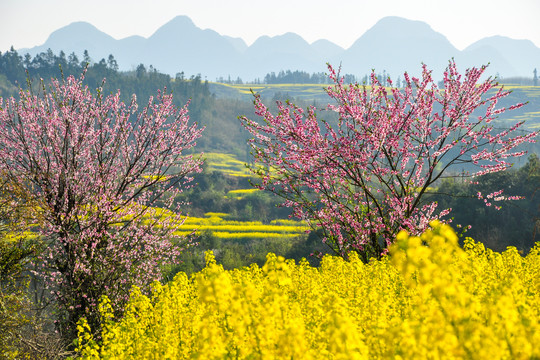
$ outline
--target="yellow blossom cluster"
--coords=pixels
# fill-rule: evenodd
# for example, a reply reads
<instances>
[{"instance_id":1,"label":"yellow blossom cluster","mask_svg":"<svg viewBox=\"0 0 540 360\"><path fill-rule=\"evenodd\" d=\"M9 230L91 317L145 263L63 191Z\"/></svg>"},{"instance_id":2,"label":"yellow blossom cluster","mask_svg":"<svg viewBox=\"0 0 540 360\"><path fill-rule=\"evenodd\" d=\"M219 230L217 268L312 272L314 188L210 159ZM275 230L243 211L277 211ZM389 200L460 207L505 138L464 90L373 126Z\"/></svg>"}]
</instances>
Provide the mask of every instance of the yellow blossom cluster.
<instances>
[{"instance_id":1,"label":"yellow blossom cluster","mask_svg":"<svg viewBox=\"0 0 540 360\"><path fill-rule=\"evenodd\" d=\"M145 296L138 289L134 289L122 320L114 321L106 299L101 304L104 328L99 341L93 339L84 320L79 323L79 350L85 359L471 359L525 359L540 358L540 251L539 244L524 258L513 247L502 253L496 253L469 239L461 249L457 237L449 226L433 222L430 229L418 238L400 232L387 257L364 264L353 253L348 260L327 255L318 269L305 262L298 263L268 254L266 265L226 271L216 263L212 254L207 252L205 269L189 278L183 272L165 286L156 283L151 296Z\"/></svg>"}]
</instances>

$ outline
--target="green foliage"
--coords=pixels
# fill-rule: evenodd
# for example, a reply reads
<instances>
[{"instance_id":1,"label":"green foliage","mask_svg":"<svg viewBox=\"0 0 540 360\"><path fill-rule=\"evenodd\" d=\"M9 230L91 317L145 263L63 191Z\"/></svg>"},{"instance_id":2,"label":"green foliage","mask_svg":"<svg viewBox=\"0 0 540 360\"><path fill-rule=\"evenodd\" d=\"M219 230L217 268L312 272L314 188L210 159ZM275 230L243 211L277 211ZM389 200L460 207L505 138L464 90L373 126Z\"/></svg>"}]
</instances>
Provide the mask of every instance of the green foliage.
<instances>
[{"instance_id":1,"label":"green foliage","mask_svg":"<svg viewBox=\"0 0 540 360\"><path fill-rule=\"evenodd\" d=\"M21 348L20 338L24 328L30 322L28 313L31 306L27 292L28 280L22 274L23 267L29 257L34 251L34 243L23 239L19 240L12 240L5 234L0 234L0 358L15 358L20 354L17 349Z\"/></svg>"},{"instance_id":2,"label":"green foliage","mask_svg":"<svg viewBox=\"0 0 540 360\"><path fill-rule=\"evenodd\" d=\"M470 225L471 229L467 231L466 235L474 238L495 251L502 251L509 246L514 246L522 252L528 252L539 239L540 231L540 161L537 154L532 154L529 158L527 163L520 168L500 173L486 175L475 179L475 183L471 184L466 180L462 180L458 177L445 180L439 187L433 197L439 204L439 208L452 208L453 222L454 226L466 227ZM476 198L477 192L488 193L502 188L506 196L519 195L524 199L504 202L498 211L494 206L486 206Z\"/></svg>"}]
</instances>

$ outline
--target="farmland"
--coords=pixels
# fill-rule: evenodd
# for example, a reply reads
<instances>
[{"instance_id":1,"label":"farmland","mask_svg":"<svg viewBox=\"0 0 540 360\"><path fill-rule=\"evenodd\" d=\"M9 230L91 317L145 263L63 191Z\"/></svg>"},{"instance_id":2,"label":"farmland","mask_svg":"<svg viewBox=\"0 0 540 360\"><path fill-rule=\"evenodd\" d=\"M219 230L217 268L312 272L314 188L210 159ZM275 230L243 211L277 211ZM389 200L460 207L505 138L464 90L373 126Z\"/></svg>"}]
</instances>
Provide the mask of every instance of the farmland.
<instances>
[{"instance_id":1,"label":"farmland","mask_svg":"<svg viewBox=\"0 0 540 360\"><path fill-rule=\"evenodd\" d=\"M258 94L266 98L282 97L309 102L317 101L318 102L327 101L327 96L323 88L329 85L319 84L232 84L210 83L210 91L214 93L218 98L224 97L241 99L249 101L252 99L252 92Z\"/></svg>"},{"instance_id":2,"label":"farmland","mask_svg":"<svg viewBox=\"0 0 540 360\"><path fill-rule=\"evenodd\" d=\"M268 224L264 224L259 221L241 221L225 220L230 214L222 213L207 213L205 217L201 218L195 217L188 217L180 228L175 234L180 235L199 234L205 231L211 231L213 236L224 239L253 239L282 237L287 238L298 236L306 232L310 228L300 221L284 220L273 220Z\"/></svg>"},{"instance_id":3,"label":"farmland","mask_svg":"<svg viewBox=\"0 0 540 360\"><path fill-rule=\"evenodd\" d=\"M456 234L448 227L434 222L431 229L418 238L401 233L387 258L363 264L354 253L348 261L335 257L325 257L319 269L269 254L265 265L227 271L217 263L211 251L206 254L206 268L188 278L183 272L164 286L156 282L150 297L134 288L123 319L114 320L112 310L106 299L102 301L101 312L106 324L101 343L95 341L85 320L79 321L79 349L85 359L113 358L117 359L148 358L200 359L292 359L466 359L530 359L539 357L540 328L538 283L540 266L538 247L526 257L522 257L513 247L502 253L496 253L469 239L463 249L458 245Z\"/></svg>"},{"instance_id":4,"label":"farmland","mask_svg":"<svg viewBox=\"0 0 540 360\"><path fill-rule=\"evenodd\" d=\"M226 175L238 177L248 177L251 175L249 170L246 168L245 163L237 159L235 155L230 154L216 153L205 153L204 156L207 167L209 172L218 171Z\"/></svg>"},{"instance_id":5,"label":"farmland","mask_svg":"<svg viewBox=\"0 0 540 360\"><path fill-rule=\"evenodd\" d=\"M210 83L210 91L214 93L218 98L234 98L249 101L253 99L252 92L260 94L262 98L285 100L289 99L300 104L315 104L320 107L327 103L329 99L325 91L326 84L232 84ZM513 92L502 102L502 106L506 106L522 101L528 102L527 106L515 112L510 112L502 115L500 119L500 124L503 125L517 121L526 121L525 128L531 130L540 128L540 86L528 86L509 84L505 84L504 88Z\"/></svg>"}]
</instances>

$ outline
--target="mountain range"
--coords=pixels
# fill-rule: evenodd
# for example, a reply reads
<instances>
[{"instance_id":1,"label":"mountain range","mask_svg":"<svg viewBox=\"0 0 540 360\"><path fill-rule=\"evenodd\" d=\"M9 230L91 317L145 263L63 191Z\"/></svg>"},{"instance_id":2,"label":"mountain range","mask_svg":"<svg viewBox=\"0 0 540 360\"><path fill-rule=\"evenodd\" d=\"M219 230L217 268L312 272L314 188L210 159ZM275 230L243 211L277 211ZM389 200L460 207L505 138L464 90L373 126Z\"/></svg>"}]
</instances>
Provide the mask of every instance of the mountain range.
<instances>
[{"instance_id":1,"label":"mountain range","mask_svg":"<svg viewBox=\"0 0 540 360\"><path fill-rule=\"evenodd\" d=\"M221 77L235 79L239 77L245 81L264 78L266 74L283 70L301 70L309 73L326 71L326 63L342 67L342 72L362 76L375 69L377 73L385 72L395 78L407 71L418 76L423 62L432 70L435 78L440 78L449 60L453 57L460 69L490 63L487 74L505 77L532 77L534 68L540 68L540 49L528 40L518 40L497 36L481 39L461 51L454 47L445 36L433 30L427 23L396 17L383 17L347 49L341 47L327 40L319 40L310 44L297 34L289 33L273 37L261 36L250 47L241 39L222 35L210 29L200 29L186 16L177 16L161 27L150 37L133 36L117 40L87 22L76 22L54 31L42 45L26 49L18 49L18 53L34 55L50 49L54 52L75 53L80 57L86 49L94 62L113 54L121 70L133 70L139 64L151 65L159 71L173 75L182 71L187 76L199 74L211 81Z\"/></svg>"}]
</instances>

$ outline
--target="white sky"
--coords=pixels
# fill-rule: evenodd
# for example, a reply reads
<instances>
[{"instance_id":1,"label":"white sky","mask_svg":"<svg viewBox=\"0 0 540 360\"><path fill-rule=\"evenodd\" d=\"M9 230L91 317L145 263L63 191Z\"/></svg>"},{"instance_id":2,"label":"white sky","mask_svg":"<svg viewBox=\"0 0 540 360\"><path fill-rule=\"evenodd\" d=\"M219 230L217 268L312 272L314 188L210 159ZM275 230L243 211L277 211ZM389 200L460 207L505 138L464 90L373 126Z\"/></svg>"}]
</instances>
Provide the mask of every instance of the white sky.
<instances>
[{"instance_id":1,"label":"white sky","mask_svg":"<svg viewBox=\"0 0 540 360\"><path fill-rule=\"evenodd\" d=\"M162 25L178 15L187 15L202 29L210 28L221 34L241 38L249 45L262 35L276 36L288 32L295 32L311 43L319 39L327 39L343 47L347 48L382 17L392 15L426 22L435 30L446 36L450 42L460 50L483 37L501 35L516 39L530 39L540 48L540 0L321 0L99 0L0 0L0 51L7 51L12 44L17 49L42 45L52 31L76 21L85 21L117 39L133 35L148 37Z\"/></svg>"}]
</instances>

